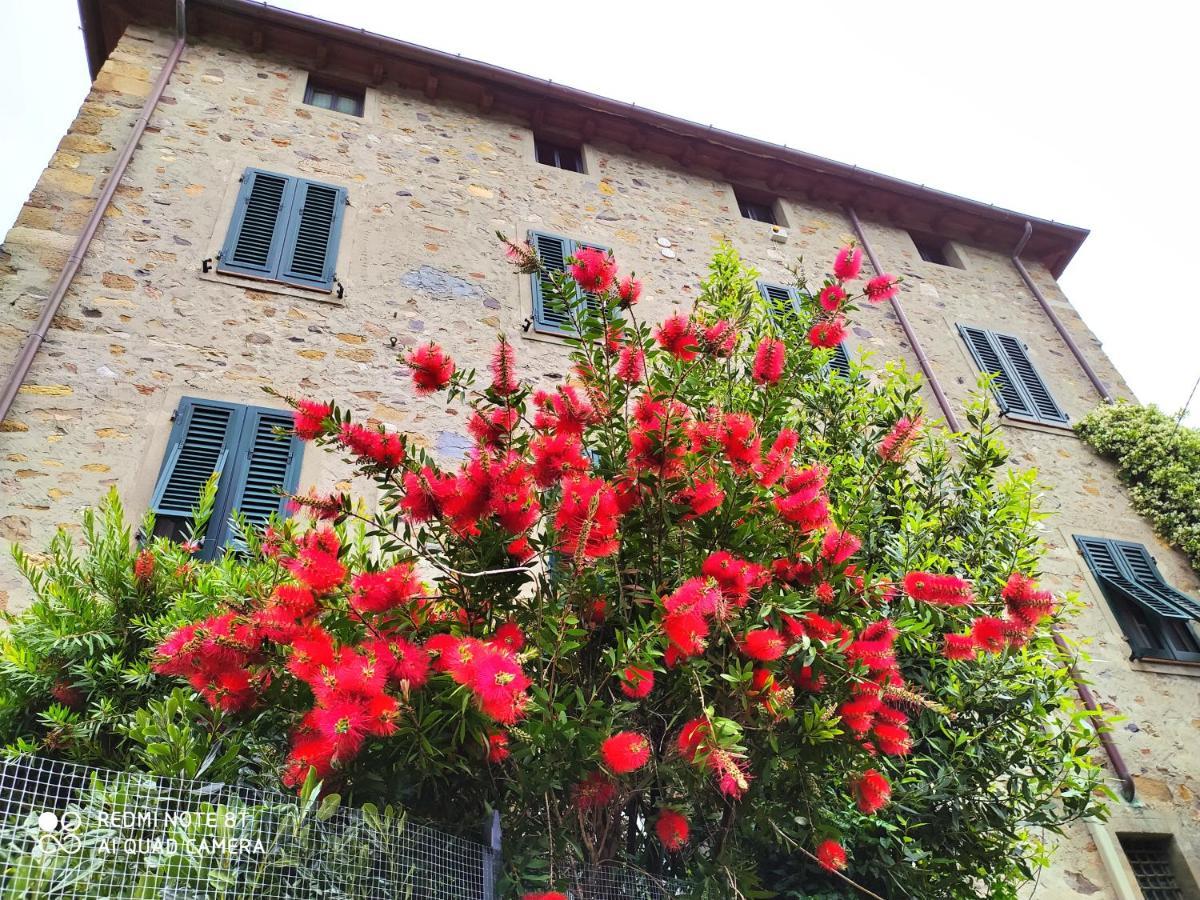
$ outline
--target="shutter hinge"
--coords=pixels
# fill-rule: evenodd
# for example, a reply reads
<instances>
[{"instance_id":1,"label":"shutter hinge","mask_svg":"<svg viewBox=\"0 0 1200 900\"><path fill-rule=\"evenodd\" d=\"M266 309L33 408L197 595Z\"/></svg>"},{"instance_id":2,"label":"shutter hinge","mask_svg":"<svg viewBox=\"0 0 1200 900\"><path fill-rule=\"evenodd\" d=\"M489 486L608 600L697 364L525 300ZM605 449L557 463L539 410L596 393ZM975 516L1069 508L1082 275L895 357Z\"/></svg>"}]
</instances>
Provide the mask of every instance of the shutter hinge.
<instances>
[{"instance_id":1,"label":"shutter hinge","mask_svg":"<svg viewBox=\"0 0 1200 900\"><path fill-rule=\"evenodd\" d=\"M526 318L522 325L522 332L528 332L532 325L534 320L533 316L531 316Z\"/></svg>"},{"instance_id":2,"label":"shutter hinge","mask_svg":"<svg viewBox=\"0 0 1200 900\"><path fill-rule=\"evenodd\" d=\"M337 285L337 291L336 295L338 299L344 298L344 285L335 277L335 282Z\"/></svg>"},{"instance_id":3,"label":"shutter hinge","mask_svg":"<svg viewBox=\"0 0 1200 900\"><path fill-rule=\"evenodd\" d=\"M209 257L202 261L202 273L209 273L212 267L213 258Z\"/></svg>"}]
</instances>

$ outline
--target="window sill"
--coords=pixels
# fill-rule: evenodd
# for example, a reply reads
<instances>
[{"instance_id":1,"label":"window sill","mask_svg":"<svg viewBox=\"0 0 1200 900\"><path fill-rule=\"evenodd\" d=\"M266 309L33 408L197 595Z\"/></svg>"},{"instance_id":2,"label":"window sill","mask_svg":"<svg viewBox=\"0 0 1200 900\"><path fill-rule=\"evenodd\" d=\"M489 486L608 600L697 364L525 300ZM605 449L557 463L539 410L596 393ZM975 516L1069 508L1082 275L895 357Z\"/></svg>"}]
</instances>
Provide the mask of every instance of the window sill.
<instances>
[{"instance_id":1,"label":"window sill","mask_svg":"<svg viewBox=\"0 0 1200 900\"><path fill-rule=\"evenodd\" d=\"M570 349L575 349L567 342L570 340L578 340L572 336L553 333L539 332L531 325L528 330L524 330L520 333L523 339L538 342L552 344Z\"/></svg>"},{"instance_id":2,"label":"window sill","mask_svg":"<svg viewBox=\"0 0 1200 900\"><path fill-rule=\"evenodd\" d=\"M1013 416L1001 413L999 419L1002 424L1021 429L1063 436L1067 435L1076 436L1073 427L1068 423L1064 424L1050 423Z\"/></svg>"},{"instance_id":3,"label":"window sill","mask_svg":"<svg viewBox=\"0 0 1200 900\"><path fill-rule=\"evenodd\" d=\"M1200 678L1200 663L1145 658L1130 661L1130 667L1134 671L1166 675L1174 675L1187 677Z\"/></svg>"},{"instance_id":4,"label":"window sill","mask_svg":"<svg viewBox=\"0 0 1200 900\"><path fill-rule=\"evenodd\" d=\"M259 292L275 294L337 306L345 306L345 300L339 300L333 292L327 292L317 289L308 289L285 283L239 276L227 273L214 271L198 273L201 280L248 289Z\"/></svg>"}]
</instances>

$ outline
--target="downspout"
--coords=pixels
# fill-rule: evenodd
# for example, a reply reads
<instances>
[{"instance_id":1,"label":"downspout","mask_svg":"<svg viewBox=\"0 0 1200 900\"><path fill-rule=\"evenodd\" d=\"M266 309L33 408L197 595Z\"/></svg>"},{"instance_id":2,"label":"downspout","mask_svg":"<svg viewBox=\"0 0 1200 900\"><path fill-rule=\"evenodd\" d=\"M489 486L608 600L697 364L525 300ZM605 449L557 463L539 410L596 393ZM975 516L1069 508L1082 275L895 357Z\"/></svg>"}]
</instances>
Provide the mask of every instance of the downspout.
<instances>
[{"instance_id":1,"label":"downspout","mask_svg":"<svg viewBox=\"0 0 1200 900\"><path fill-rule=\"evenodd\" d=\"M1134 780L1110 732L1099 725L1093 724L1101 744L1121 785L1122 796L1129 802L1134 801L1136 789ZM1067 662L1069 673L1075 684L1081 700L1088 711L1095 713L1101 709L1090 689L1083 680L1073 661L1073 655L1061 634L1054 628L1052 637Z\"/></svg>"},{"instance_id":2,"label":"downspout","mask_svg":"<svg viewBox=\"0 0 1200 900\"><path fill-rule=\"evenodd\" d=\"M1012 261L1029 291L1033 295L1088 377L1096 391L1103 401L1110 404L1114 402L1106 387L1083 354L1081 349L1058 315L1051 306L1040 289L1033 280L1020 258L1020 256L1033 232L1032 224L1026 220L1022 237L1012 252Z\"/></svg>"},{"instance_id":3,"label":"downspout","mask_svg":"<svg viewBox=\"0 0 1200 900\"><path fill-rule=\"evenodd\" d=\"M76 274L79 269L107 209L183 52L186 41L185 0L176 0L176 40L111 171L107 181L45 303L34 327L29 334L0 391L0 422L6 418Z\"/></svg>"},{"instance_id":4,"label":"downspout","mask_svg":"<svg viewBox=\"0 0 1200 900\"><path fill-rule=\"evenodd\" d=\"M910 346L913 350L927 382L933 392L948 425L956 433L962 429L950 403L944 392L931 364L915 334L898 295L889 300ZM859 242L865 251L876 274L881 276L885 272L874 252L873 248L853 207L847 207L846 211Z\"/></svg>"}]
</instances>

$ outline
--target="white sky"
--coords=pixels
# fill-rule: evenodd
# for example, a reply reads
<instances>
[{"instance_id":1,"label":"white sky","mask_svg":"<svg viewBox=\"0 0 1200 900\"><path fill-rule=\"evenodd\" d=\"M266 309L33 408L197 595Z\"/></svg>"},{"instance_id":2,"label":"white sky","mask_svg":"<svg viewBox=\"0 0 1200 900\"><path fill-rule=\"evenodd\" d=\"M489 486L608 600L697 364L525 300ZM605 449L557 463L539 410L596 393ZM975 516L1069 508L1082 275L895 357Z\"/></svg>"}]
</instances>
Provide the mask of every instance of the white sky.
<instances>
[{"instance_id":1,"label":"white sky","mask_svg":"<svg viewBox=\"0 0 1200 900\"><path fill-rule=\"evenodd\" d=\"M1014 0L1002 3L791 2L681 3L616 0L595 4L457 1L424 3L383 0L273 0L277 5L485 61L765 140L769 140L1020 211L1089 228L1093 232L1062 279L1063 286L1142 400L1174 412L1182 407L1200 372L1200 287L1186 260L1200 248L1199 181L1196 162L1197 98L1196 44L1200 7L1177 0L1124 4ZM75 3L70 0L0 0L0 229L11 222L86 94L88 83ZM1200 425L1200 395L1188 419Z\"/></svg>"}]
</instances>

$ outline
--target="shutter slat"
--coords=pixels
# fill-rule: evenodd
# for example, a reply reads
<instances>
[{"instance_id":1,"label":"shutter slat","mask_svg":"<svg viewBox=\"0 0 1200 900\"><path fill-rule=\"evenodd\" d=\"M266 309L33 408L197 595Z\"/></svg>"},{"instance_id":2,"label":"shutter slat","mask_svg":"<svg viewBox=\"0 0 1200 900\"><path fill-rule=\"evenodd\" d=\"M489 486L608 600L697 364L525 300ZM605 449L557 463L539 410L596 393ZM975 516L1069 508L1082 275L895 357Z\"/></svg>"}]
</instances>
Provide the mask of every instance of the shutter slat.
<instances>
[{"instance_id":1,"label":"shutter slat","mask_svg":"<svg viewBox=\"0 0 1200 900\"><path fill-rule=\"evenodd\" d=\"M1161 574L1145 546L1137 543L1121 541L1114 542L1115 548L1130 571L1141 585L1192 618L1200 621L1200 604L1182 592L1174 588Z\"/></svg>"},{"instance_id":2,"label":"shutter slat","mask_svg":"<svg viewBox=\"0 0 1200 900\"><path fill-rule=\"evenodd\" d=\"M828 364L830 371L835 372L845 378L849 378L851 374L851 363L848 350L847 350L844 342L840 342L834 349L833 354Z\"/></svg>"},{"instance_id":3,"label":"shutter slat","mask_svg":"<svg viewBox=\"0 0 1200 900\"><path fill-rule=\"evenodd\" d=\"M546 293L550 284L549 280L536 273L532 275L534 319L536 330L546 332L561 334L571 334L573 330L568 312L557 304L550 301ZM530 241L536 250L544 268L549 272L566 272L566 258L570 255L569 242L564 238L547 234L534 232L530 234Z\"/></svg>"},{"instance_id":4,"label":"shutter slat","mask_svg":"<svg viewBox=\"0 0 1200 900\"><path fill-rule=\"evenodd\" d=\"M230 271L269 277L275 274L287 215L294 187L293 179L286 176L250 169L244 174L242 187L218 266L219 271Z\"/></svg>"},{"instance_id":5,"label":"shutter slat","mask_svg":"<svg viewBox=\"0 0 1200 900\"><path fill-rule=\"evenodd\" d=\"M1036 413L1016 383L1014 375L1010 372L1000 349L993 343L991 333L983 329L961 325L959 329L978 366L982 372L994 375L992 386L1002 405L1004 412L1017 415L1032 416Z\"/></svg>"},{"instance_id":6,"label":"shutter slat","mask_svg":"<svg viewBox=\"0 0 1200 900\"><path fill-rule=\"evenodd\" d=\"M345 201L344 189L314 182L301 181L296 189L283 252L284 263L280 273L281 280L304 285L332 289L342 211Z\"/></svg>"},{"instance_id":7,"label":"shutter slat","mask_svg":"<svg viewBox=\"0 0 1200 900\"><path fill-rule=\"evenodd\" d=\"M275 429L282 428L291 433L292 420L290 416L270 411L252 409L249 413L243 431L242 445L239 451L244 457L231 508L241 512L256 529L266 525L271 514L283 512L284 499L280 492L294 492L300 452L299 442L293 437L281 438L276 436Z\"/></svg>"},{"instance_id":8,"label":"shutter slat","mask_svg":"<svg viewBox=\"0 0 1200 900\"><path fill-rule=\"evenodd\" d=\"M206 405L201 402L185 398L177 412L171 447L159 477L150 509L161 515L190 517L207 480L216 472L230 451L238 416L236 408L229 406Z\"/></svg>"},{"instance_id":9,"label":"shutter slat","mask_svg":"<svg viewBox=\"0 0 1200 900\"><path fill-rule=\"evenodd\" d=\"M1066 422L1068 418L1053 398L1048 388L1030 359L1021 341L1010 335L997 333L993 336L1010 364L1012 372L1021 383L1032 401L1037 417L1045 421Z\"/></svg>"},{"instance_id":10,"label":"shutter slat","mask_svg":"<svg viewBox=\"0 0 1200 900\"><path fill-rule=\"evenodd\" d=\"M786 286L768 283L760 281L758 285L760 292L767 304L769 313L773 318L782 321L789 315L799 315L798 300L793 289Z\"/></svg>"}]
</instances>

